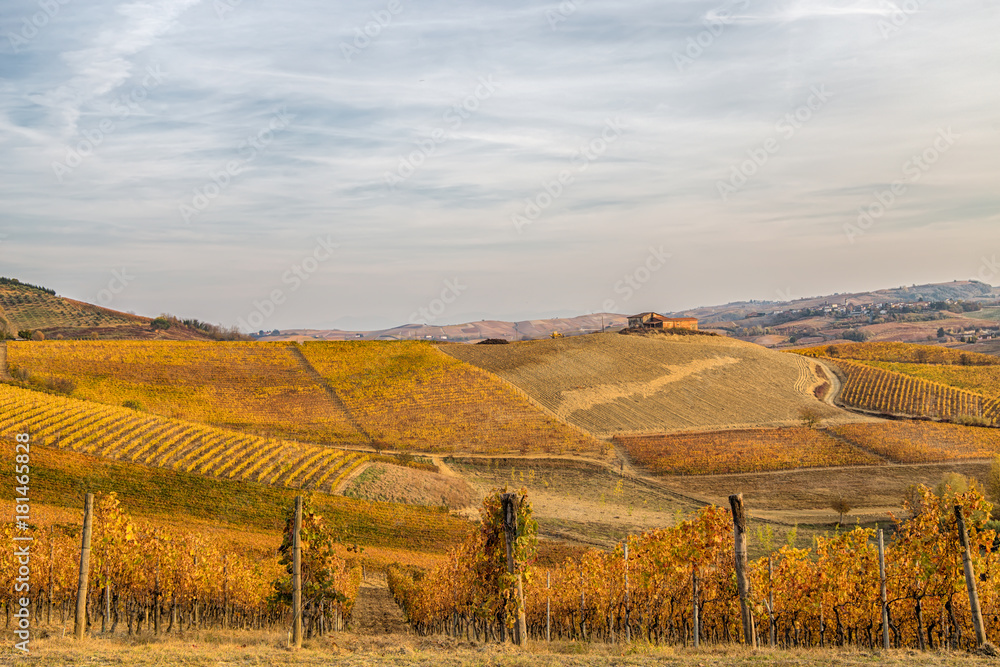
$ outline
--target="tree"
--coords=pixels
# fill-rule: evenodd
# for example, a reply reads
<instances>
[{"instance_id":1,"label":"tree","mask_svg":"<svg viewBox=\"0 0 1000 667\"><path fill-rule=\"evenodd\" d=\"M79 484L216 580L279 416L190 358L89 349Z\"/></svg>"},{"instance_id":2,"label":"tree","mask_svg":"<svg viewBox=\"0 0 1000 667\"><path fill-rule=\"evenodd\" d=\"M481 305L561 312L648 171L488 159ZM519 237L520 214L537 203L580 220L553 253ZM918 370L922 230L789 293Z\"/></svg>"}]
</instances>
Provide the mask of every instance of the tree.
<instances>
[{"instance_id":1,"label":"tree","mask_svg":"<svg viewBox=\"0 0 1000 667\"><path fill-rule=\"evenodd\" d=\"M156 330L165 330L170 328L171 324L167 318L163 316L159 316L152 321L150 325L151 329Z\"/></svg>"},{"instance_id":2,"label":"tree","mask_svg":"<svg viewBox=\"0 0 1000 667\"><path fill-rule=\"evenodd\" d=\"M31 337L31 341L44 341L45 337L44 332L35 330L37 331L32 332Z\"/></svg>"},{"instance_id":3,"label":"tree","mask_svg":"<svg viewBox=\"0 0 1000 667\"><path fill-rule=\"evenodd\" d=\"M937 332L937 337L940 338L944 338L946 335L945 329L943 327L939 327L938 331Z\"/></svg>"},{"instance_id":4,"label":"tree","mask_svg":"<svg viewBox=\"0 0 1000 667\"><path fill-rule=\"evenodd\" d=\"M830 505L831 509L839 513L840 517L838 524L842 524L845 515L849 513L853 508L849 501L841 496L832 501Z\"/></svg>"}]
</instances>

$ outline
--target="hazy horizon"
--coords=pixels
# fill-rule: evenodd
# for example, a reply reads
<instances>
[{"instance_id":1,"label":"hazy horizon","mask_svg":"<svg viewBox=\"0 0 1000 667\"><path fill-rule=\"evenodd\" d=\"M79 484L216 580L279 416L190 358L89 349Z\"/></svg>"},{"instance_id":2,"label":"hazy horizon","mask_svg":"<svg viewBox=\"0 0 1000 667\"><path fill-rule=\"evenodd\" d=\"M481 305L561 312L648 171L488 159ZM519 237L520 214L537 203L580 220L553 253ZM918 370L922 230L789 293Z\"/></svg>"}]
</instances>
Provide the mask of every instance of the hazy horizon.
<instances>
[{"instance_id":1,"label":"hazy horizon","mask_svg":"<svg viewBox=\"0 0 1000 667\"><path fill-rule=\"evenodd\" d=\"M239 0L154 0L39 3L17 0L1 6L0 115L0 274L43 285L71 298L146 315L168 312L230 326L258 314L262 329L380 329L422 319L433 325L488 319L521 320L602 312L676 311L743 300L779 300L968 279L1000 284L1000 194L995 163L1000 147L1000 67L994 36L1000 27L1000 6L980 0L944 4L858 0L799 0L769 6L750 2L600 2L413 4L400 0L330 4L301 0L271 6Z\"/></svg>"}]
</instances>

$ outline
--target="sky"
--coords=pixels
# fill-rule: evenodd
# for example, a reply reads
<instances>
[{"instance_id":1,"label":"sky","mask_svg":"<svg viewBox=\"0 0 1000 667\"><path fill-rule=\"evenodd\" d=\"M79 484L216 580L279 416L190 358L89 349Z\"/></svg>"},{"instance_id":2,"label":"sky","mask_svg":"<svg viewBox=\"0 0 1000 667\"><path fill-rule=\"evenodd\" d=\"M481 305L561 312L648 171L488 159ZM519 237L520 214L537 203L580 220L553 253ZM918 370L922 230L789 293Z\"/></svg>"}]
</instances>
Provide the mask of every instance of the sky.
<instances>
[{"instance_id":1,"label":"sky","mask_svg":"<svg viewBox=\"0 0 1000 667\"><path fill-rule=\"evenodd\" d=\"M663 312L746 299L774 300L972 278L1000 286L1000 5L992 0L613 1L507 2L256 0L4 0L0 16L0 274L51 287L63 296L150 316L165 312L248 330L294 328L373 329L420 321L435 324L653 310Z\"/></svg>"}]
</instances>

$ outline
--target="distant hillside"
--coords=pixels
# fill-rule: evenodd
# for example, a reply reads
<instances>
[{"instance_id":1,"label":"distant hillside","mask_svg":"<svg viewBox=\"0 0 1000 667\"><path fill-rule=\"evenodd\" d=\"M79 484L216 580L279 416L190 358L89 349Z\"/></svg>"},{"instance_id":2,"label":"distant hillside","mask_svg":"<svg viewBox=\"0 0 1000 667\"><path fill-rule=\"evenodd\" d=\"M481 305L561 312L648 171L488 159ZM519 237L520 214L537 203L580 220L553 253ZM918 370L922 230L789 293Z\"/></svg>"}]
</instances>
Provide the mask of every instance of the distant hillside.
<instances>
[{"instance_id":1,"label":"distant hillside","mask_svg":"<svg viewBox=\"0 0 1000 667\"><path fill-rule=\"evenodd\" d=\"M0 278L0 339L16 337L21 331L40 332L47 339L60 339L205 340L214 338L207 329L186 325L175 319L153 325L155 319L113 310L59 296L52 289L24 283L12 278ZM202 327L209 326L197 322Z\"/></svg>"},{"instance_id":2,"label":"distant hillside","mask_svg":"<svg viewBox=\"0 0 1000 667\"><path fill-rule=\"evenodd\" d=\"M364 331L293 329L280 330L277 334L267 332L254 336L260 340L272 341L339 340L425 340L471 342L492 338L514 341L547 338L554 332L567 336L598 332L603 329L620 329L627 325L627 315L607 313L600 313L568 318L559 318L526 320L514 322L491 320L450 325L407 324L387 329Z\"/></svg>"},{"instance_id":3,"label":"distant hillside","mask_svg":"<svg viewBox=\"0 0 1000 667\"><path fill-rule=\"evenodd\" d=\"M675 316L697 317L703 325L730 322L751 317L756 313L769 313L794 309L815 309L836 304L843 305L847 304L860 306L889 302L916 303L920 301L929 302L952 300L979 301L1000 298L997 288L978 281L954 281L949 283L918 285L854 293L837 293L830 295L810 297L787 301L743 301L714 306L699 307L671 314Z\"/></svg>"}]
</instances>

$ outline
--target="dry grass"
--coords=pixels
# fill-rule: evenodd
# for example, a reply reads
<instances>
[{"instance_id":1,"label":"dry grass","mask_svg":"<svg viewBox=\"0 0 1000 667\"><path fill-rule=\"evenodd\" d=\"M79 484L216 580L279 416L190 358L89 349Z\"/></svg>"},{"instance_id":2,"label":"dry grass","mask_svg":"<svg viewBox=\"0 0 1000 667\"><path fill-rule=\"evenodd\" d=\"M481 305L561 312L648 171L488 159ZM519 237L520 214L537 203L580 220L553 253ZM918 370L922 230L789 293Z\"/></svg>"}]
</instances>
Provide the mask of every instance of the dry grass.
<instances>
[{"instance_id":1,"label":"dry grass","mask_svg":"<svg viewBox=\"0 0 1000 667\"><path fill-rule=\"evenodd\" d=\"M473 643L440 636L423 638L409 635L366 636L340 632L304 642L302 650L289 650L284 632L220 632L200 631L178 638L86 639L78 643L71 639L58 637L33 642L30 657L4 655L4 664L39 666L72 665L82 667L113 664L158 666L167 665L343 665L347 667L368 667L373 665L469 667L473 666L556 667L585 665L642 667L665 664L695 667L734 665L811 667L821 665L898 667L960 665L970 667L996 665L996 660L960 653L895 650L881 652L847 649L773 650L764 648L754 651L735 645L709 646L697 649L670 646L583 644L572 642L529 642L524 650L508 645Z\"/></svg>"},{"instance_id":2,"label":"dry grass","mask_svg":"<svg viewBox=\"0 0 1000 667\"><path fill-rule=\"evenodd\" d=\"M342 493L349 497L373 501L406 503L411 504L445 506L451 509L458 509L478 504L479 497L463 480L441 474L397 466L375 463L367 466L363 471L347 484Z\"/></svg>"}]
</instances>

